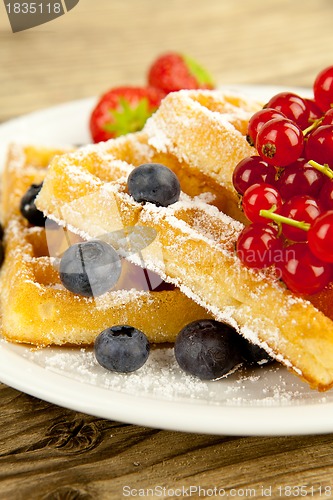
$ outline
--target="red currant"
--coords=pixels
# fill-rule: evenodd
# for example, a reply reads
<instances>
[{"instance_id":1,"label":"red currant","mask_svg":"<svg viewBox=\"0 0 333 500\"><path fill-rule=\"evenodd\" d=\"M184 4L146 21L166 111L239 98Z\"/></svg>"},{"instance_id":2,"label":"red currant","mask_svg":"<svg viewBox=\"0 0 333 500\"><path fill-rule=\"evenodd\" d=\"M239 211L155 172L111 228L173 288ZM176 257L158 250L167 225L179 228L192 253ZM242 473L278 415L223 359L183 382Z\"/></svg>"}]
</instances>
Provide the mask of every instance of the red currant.
<instances>
[{"instance_id":1,"label":"red currant","mask_svg":"<svg viewBox=\"0 0 333 500\"><path fill-rule=\"evenodd\" d=\"M319 107L324 111L329 110L333 102L333 65L322 70L317 76L315 80L313 88L315 100Z\"/></svg>"},{"instance_id":2,"label":"red currant","mask_svg":"<svg viewBox=\"0 0 333 500\"><path fill-rule=\"evenodd\" d=\"M331 168L333 165L333 125L322 125L309 134L308 138L306 142L305 151L306 156L308 160L314 160L319 163L324 164L328 164Z\"/></svg>"},{"instance_id":3,"label":"red currant","mask_svg":"<svg viewBox=\"0 0 333 500\"><path fill-rule=\"evenodd\" d=\"M330 108L325 114L322 121L321 125L333 125L333 108Z\"/></svg>"},{"instance_id":4,"label":"red currant","mask_svg":"<svg viewBox=\"0 0 333 500\"><path fill-rule=\"evenodd\" d=\"M287 167L282 173L276 184L276 186L280 193L283 199L287 200L292 197L298 195L309 195L314 197L318 196L326 177L319 171L308 164L306 159L300 157L297 161Z\"/></svg>"},{"instance_id":5,"label":"red currant","mask_svg":"<svg viewBox=\"0 0 333 500\"><path fill-rule=\"evenodd\" d=\"M247 267L259 269L272 265L282 252L282 242L277 235L277 230L268 224L260 223L255 223L244 228L238 239L236 247L236 251L239 258Z\"/></svg>"},{"instance_id":6,"label":"red currant","mask_svg":"<svg viewBox=\"0 0 333 500\"><path fill-rule=\"evenodd\" d=\"M312 224L311 223L323 212L317 201L312 197L305 195L301 195L299 196L295 196L287 201L282 207L279 212L279 214L290 219ZM286 224L282 224L282 231L284 236L291 241L298 242L307 241L308 237L308 231Z\"/></svg>"},{"instance_id":7,"label":"red currant","mask_svg":"<svg viewBox=\"0 0 333 500\"><path fill-rule=\"evenodd\" d=\"M294 162L300 157L303 150L303 134L299 127L290 120L280 118L276 118L267 122L258 132L256 143L256 148L260 156L270 164L281 166L286 166Z\"/></svg>"},{"instance_id":8,"label":"red currant","mask_svg":"<svg viewBox=\"0 0 333 500\"><path fill-rule=\"evenodd\" d=\"M289 92L281 92L272 97L267 104L266 107L275 109L281 112L289 119L296 123L301 129L305 129L309 126L310 110L303 98L302 98L296 94Z\"/></svg>"},{"instance_id":9,"label":"red currant","mask_svg":"<svg viewBox=\"0 0 333 500\"><path fill-rule=\"evenodd\" d=\"M259 215L260 210L268 210L275 206L277 211L281 208L282 204L282 200L280 195L276 189L272 186L268 184L263 183L261 184L255 184L249 187L245 192L243 196L242 205L245 214L248 219L252 222L267 222L267 219Z\"/></svg>"},{"instance_id":10,"label":"red currant","mask_svg":"<svg viewBox=\"0 0 333 500\"><path fill-rule=\"evenodd\" d=\"M314 221L308 232L308 240L309 246L314 255L324 261L333 263L333 211L331 210L324 213Z\"/></svg>"},{"instance_id":11,"label":"red currant","mask_svg":"<svg viewBox=\"0 0 333 500\"><path fill-rule=\"evenodd\" d=\"M320 291L331 281L332 275L332 268L330 264L319 259L312 253L306 243L296 243L285 249L285 262L282 268L282 279L290 290L295 293L304 294L312 294Z\"/></svg>"},{"instance_id":12,"label":"red currant","mask_svg":"<svg viewBox=\"0 0 333 500\"><path fill-rule=\"evenodd\" d=\"M262 182L274 185L275 181L276 169L263 160L262 160L260 156L252 156L244 159L238 163L233 173L233 184L236 190L239 194L243 195L247 188L252 185L258 183L262 183Z\"/></svg>"},{"instance_id":13,"label":"red currant","mask_svg":"<svg viewBox=\"0 0 333 500\"><path fill-rule=\"evenodd\" d=\"M304 98L304 101L309 110L309 123L313 122L316 120L317 120L322 117L323 112L322 111L313 99L310 99Z\"/></svg>"},{"instance_id":14,"label":"red currant","mask_svg":"<svg viewBox=\"0 0 333 500\"><path fill-rule=\"evenodd\" d=\"M268 121L275 118L287 118L284 114L275 109L269 108L268 107L258 111L258 112L254 113L250 119L248 125L247 140L250 145L253 146L255 145L258 132L263 125Z\"/></svg>"},{"instance_id":15,"label":"red currant","mask_svg":"<svg viewBox=\"0 0 333 500\"><path fill-rule=\"evenodd\" d=\"M325 210L333 210L333 182L332 180L327 178L327 179L324 183L319 194L319 201Z\"/></svg>"}]
</instances>

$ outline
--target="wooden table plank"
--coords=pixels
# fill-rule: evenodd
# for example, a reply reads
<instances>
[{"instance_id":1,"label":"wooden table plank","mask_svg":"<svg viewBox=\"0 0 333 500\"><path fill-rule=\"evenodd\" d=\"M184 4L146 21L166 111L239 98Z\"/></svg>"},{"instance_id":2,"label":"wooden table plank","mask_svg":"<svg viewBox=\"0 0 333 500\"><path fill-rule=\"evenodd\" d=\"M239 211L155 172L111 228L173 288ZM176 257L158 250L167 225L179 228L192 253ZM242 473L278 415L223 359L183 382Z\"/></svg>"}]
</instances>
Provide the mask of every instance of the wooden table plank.
<instances>
[{"instance_id":1,"label":"wooden table plank","mask_svg":"<svg viewBox=\"0 0 333 500\"><path fill-rule=\"evenodd\" d=\"M3 5L0 6L0 69L1 99L0 120L73 99L102 94L108 87L125 84L143 84L148 66L158 53L169 50L179 50L193 55L210 69L219 83L254 83L310 86L317 71L326 65L331 64L330 55L333 45L331 23L333 9L331 0L266 1L254 0L237 2L216 0L209 0L202 7L202 0L169 1L167 7L161 8L160 4L151 0L98 0L96 9L92 9L90 0L81 0L75 9L63 17L33 30L14 34L10 32Z\"/></svg>"},{"instance_id":2,"label":"wooden table plank","mask_svg":"<svg viewBox=\"0 0 333 500\"><path fill-rule=\"evenodd\" d=\"M42 499L47 498L86 498L117 499L130 489L185 489L195 485L207 490L216 486L220 488L256 491L259 498L262 487L272 488L273 498L278 498L278 487L305 485L309 489L332 485L333 470L332 435L277 437L232 437L172 432L118 423L81 414L55 406L1 385L0 396L3 402L0 420L1 451L0 456L0 498Z\"/></svg>"}]
</instances>

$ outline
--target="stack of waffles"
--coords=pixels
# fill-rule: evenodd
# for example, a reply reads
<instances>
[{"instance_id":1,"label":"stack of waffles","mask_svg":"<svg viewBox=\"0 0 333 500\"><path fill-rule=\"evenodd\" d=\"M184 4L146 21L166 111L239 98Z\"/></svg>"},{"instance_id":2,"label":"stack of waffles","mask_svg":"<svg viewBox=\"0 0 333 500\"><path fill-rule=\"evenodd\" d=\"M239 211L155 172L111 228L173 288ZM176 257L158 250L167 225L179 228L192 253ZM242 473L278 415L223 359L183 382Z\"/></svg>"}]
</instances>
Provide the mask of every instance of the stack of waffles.
<instances>
[{"instance_id":1,"label":"stack of waffles","mask_svg":"<svg viewBox=\"0 0 333 500\"><path fill-rule=\"evenodd\" d=\"M259 271L246 268L235 255L235 243L245 221L232 182L232 173L238 161L256 152L248 144L245 137L248 119L262 105L249 99L216 91L181 91L167 96L141 132L67 153L15 147L11 148L3 181L3 216L6 250L1 293L4 336L10 340L40 345L57 344L90 344L101 330L115 324L130 324L144 331L153 342L173 341L181 327L193 320L210 317L229 324L250 341L263 347L274 357L316 389L325 390L333 386L333 324L330 318L308 300L292 293L278 280L272 270ZM89 240L98 238L108 240L133 269L142 268L163 280L162 290L121 289L121 285L99 298L89 299L73 295L61 286L56 265L64 247L78 238ZM182 190L179 201L167 207L136 203L127 190L127 177L139 164L159 161L170 168L178 175ZM48 230L28 226L21 216L17 207L22 194L31 183L44 179L43 187L36 201L38 207L55 224L65 243L49 256ZM140 232L153 231L156 236L137 252L128 252L128 238L118 236L128 233L129 229L140 237Z\"/></svg>"}]
</instances>

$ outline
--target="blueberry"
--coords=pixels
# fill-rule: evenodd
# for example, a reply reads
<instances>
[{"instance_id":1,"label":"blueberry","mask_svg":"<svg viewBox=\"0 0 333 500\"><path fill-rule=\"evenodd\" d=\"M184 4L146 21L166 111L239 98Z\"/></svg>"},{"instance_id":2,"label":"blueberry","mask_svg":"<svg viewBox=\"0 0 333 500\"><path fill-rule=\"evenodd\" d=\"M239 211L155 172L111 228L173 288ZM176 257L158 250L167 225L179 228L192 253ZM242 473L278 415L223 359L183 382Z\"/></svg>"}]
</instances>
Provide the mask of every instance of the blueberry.
<instances>
[{"instance_id":1,"label":"blueberry","mask_svg":"<svg viewBox=\"0 0 333 500\"><path fill-rule=\"evenodd\" d=\"M127 184L129 193L137 202L150 202L156 205L165 207L178 201L180 193L180 185L177 177L172 170L165 166L157 163L147 163L135 168L129 175Z\"/></svg>"},{"instance_id":2,"label":"blueberry","mask_svg":"<svg viewBox=\"0 0 333 500\"><path fill-rule=\"evenodd\" d=\"M91 241L74 244L66 250L61 259L59 271L61 280L64 286L73 293L89 297L98 296L103 294L115 286L120 276L121 270L121 262L119 256L112 246L102 241Z\"/></svg>"},{"instance_id":3,"label":"blueberry","mask_svg":"<svg viewBox=\"0 0 333 500\"><path fill-rule=\"evenodd\" d=\"M38 210L35 204L35 200L40 191L42 187L42 183L40 184L32 184L23 196L21 200L20 207L21 214L34 226L39 226L44 227L46 218L42 211Z\"/></svg>"},{"instance_id":4,"label":"blueberry","mask_svg":"<svg viewBox=\"0 0 333 500\"><path fill-rule=\"evenodd\" d=\"M243 359L247 365L258 365L270 363L274 361L264 349L250 342L244 338L240 337L240 343L241 355Z\"/></svg>"},{"instance_id":5,"label":"blueberry","mask_svg":"<svg viewBox=\"0 0 333 500\"><path fill-rule=\"evenodd\" d=\"M145 334L139 330L133 327L125 325L114 326L105 330L99 334L95 341L94 348L96 358L99 364L110 371L127 373L132 372L140 368L148 359L150 348L149 342Z\"/></svg>"},{"instance_id":6,"label":"blueberry","mask_svg":"<svg viewBox=\"0 0 333 500\"><path fill-rule=\"evenodd\" d=\"M191 323L184 327L177 336L175 343L175 356L178 363L183 370L204 380L211 380L218 379L225 375L242 362L239 349L238 336L237 332L229 325L212 320L199 320Z\"/></svg>"}]
</instances>

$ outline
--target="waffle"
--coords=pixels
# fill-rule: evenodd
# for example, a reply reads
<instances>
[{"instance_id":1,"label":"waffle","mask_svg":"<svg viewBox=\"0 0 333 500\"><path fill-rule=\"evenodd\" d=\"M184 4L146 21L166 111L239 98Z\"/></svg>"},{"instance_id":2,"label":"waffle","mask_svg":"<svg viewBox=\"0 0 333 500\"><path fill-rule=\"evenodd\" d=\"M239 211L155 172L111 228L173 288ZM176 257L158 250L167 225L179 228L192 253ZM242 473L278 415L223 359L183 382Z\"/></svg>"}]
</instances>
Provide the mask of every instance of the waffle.
<instances>
[{"instance_id":1,"label":"waffle","mask_svg":"<svg viewBox=\"0 0 333 500\"><path fill-rule=\"evenodd\" d=\"M144 331L152 342L171 342L183 326L193 320L208 317L207 312L179 291L169 286L161 287L162 291L150 291L141 287L143 271L136 266L123 262L122 274L116 288L96 299L77 296L64 289L60 282L56 266L57 258L49 255L50 243L53 237L57 243L57 252L61 253L70 244L79 240L76 235L53 227L48 231L43 228L29 226L19 211L19 204L22 196L31 184L41 182L45 175L46 167L53 156L64 152L40 148L11 146L3 177L2 188L2 218L5 229L5 261L1 273L0 295L2 310L2 333L5 338L11 341L28 343L40 346L55 344L87 345L93 342L97 334L107 327L117 324L130 324ZM130 141L132 154L140 146L136 139L123 141L123 146L127 147ZM52 254L57 253L54 247ZM137 289L131 287L137 284Z\"/></svg>"},{"instance_id":2,"label":"waffle","mask_svg":"<svg viewBox=\"0 0 333 500\"><path fill-rule=\"evenodd\" d=\"M153 229L158 235L143 251L144 265L181 290L185 294L206 309L216 319L233 325L244 337L265 348L268 352L316 389L324 391L333 385L333 322L304 298L298 297L284 287L269 270L259 272L246 268L235 255L234 246L243 225L206 203L205 196L192 198L183 193L177 203L165 208L148 203L144 205L135 202L126 191L126 178L133 167L118 162L108 151L111 147L107 144L90 146L71 154L55 158L51 163L43 188L36 202L39 208L54 220L87 239L103 237L117 247L118 251L135 264L142 264L141 258L134 254L128 255L122 241L111 237L112 232L128 226Z\"/></svg>"},{"instance_id":3,"label":"waffle","mask_svg":"<svg viewBox=\"0 0 333 500\"><path fill-rule=\"evenodd\" d=\"M238 220L245 222L244 214L239 208L239 198L232 184L232 174L237 163L246 157L257 154L255 149L250 146L246 139L248 121L254 112L262 108L262 104L258 102L230 92L197 90L193 91L184 90L169 94L162 102L159 108L148 121L144 130L148 137L148 142L155 151L154 160L164 164L175 170L180 180L183 191L192 196L198 195L201 191L209 191L216 196L214 204L225 213Z\"/></svg>"}]
</instances>

